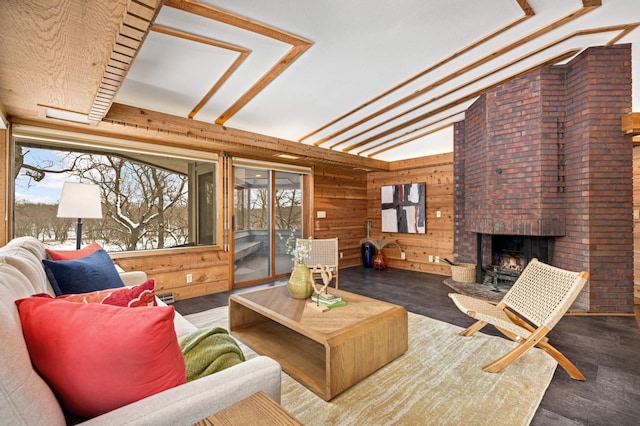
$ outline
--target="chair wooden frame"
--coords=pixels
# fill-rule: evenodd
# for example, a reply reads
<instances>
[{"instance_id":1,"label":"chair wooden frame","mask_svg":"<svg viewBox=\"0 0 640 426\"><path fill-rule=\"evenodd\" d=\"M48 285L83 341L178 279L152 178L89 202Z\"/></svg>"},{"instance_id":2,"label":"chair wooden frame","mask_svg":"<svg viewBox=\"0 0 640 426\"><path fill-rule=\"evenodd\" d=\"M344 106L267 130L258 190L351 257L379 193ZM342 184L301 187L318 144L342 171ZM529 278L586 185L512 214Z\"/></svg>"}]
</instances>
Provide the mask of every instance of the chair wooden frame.
<instances>
[{"instance_id":1,"label":"chair wooden frame","mask_svg":"<svg viewBox=\"0 0 640 426\"><path fill-rule=\"evenodd\" d=\"M460 310L477 321L459 334L463 336L471 336L488 324L492 325L507 337L519 344L496 360L483 367L483 371L498 373L522 356L534 346L542 349L559 363L573 380L587 380L574 364L559 351L550 344L546 336L562 317L573 303L587 281L589 274L585 272L574 272L551 266L533 258L511 288L497 305L473 297L452 293L448 295Z\"/></svg>"},{"instance_id":2,"label":"chair wooden frame","mask_svg":"<svg viewBox=\"0 0 640 426\"><path fill-rule=\"evenodd\" d=\"M326 265L332 274L334 279L336 290L338 286L339 252L338 245L338 238L319 239L304 240L298 239L295 244L305 243L310 240L311 244L310 254L305 263L312 271L315 269L317 270L311 274L313 279L321 278L320 269L315 267L318 265Z\"/></svg>"}]
</instances>

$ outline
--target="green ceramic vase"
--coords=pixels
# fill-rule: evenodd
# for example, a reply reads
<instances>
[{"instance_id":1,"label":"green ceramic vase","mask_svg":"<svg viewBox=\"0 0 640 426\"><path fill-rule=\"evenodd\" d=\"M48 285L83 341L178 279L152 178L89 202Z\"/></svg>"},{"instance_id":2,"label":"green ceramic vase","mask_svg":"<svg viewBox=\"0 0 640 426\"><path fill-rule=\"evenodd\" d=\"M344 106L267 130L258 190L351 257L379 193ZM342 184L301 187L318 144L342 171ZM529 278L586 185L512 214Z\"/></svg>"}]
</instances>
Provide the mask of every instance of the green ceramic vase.
<instances>
[{"instance_id":1,"label":"green ceramic vase","mask_svg":"<svg viewBox=\"0 0 640 426\"><path fill-rule=\"evenodd\" d=\"M311 272L307 266L303 264L296 264L294 267L287 285L288 290L292 297L296 299L307 299L312 295L313 291Z\"/></svg>"}]
</instances>

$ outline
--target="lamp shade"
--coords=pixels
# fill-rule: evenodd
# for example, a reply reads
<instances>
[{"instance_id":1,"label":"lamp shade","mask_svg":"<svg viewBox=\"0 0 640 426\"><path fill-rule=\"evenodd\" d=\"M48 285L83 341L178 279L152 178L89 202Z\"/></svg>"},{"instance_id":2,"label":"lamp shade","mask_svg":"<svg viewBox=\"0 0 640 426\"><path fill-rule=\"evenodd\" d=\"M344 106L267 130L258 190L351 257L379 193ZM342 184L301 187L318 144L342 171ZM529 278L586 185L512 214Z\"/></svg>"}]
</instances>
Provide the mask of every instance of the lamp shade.
<instances>
[{"instance_id":1,"label":"lamp shade","mask_svg":"<svg viewBox=\"0 0 640 426\"><path fill-rule=\"evenodd\" d=\"M57 217L66 218L80 218L97 219L102 218L102 212L100 194L100 187L94 184L90 184L69 182L64 182L59 203Z\"/></svg>"}]
</instances>

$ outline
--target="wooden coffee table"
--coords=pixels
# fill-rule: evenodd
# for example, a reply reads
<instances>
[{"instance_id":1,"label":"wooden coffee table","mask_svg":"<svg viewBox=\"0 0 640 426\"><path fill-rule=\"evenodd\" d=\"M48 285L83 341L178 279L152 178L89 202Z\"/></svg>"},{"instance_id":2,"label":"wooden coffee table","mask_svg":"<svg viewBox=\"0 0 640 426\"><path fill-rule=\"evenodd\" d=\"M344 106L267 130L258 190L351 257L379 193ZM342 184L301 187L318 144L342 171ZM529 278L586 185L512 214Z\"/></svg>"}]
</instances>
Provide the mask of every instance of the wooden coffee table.
<instances>
[{"instance_id":1,"label":"wooden coffee table","mask_svg":"<svg viewBox=\"0 0 640 426\"><path fill-rule=\"evenodd\" d=\"M347 305L322 312L306 305L310 300L293 299L289 294L285 284L255 291L231 295L229 301L229 326L232 334L257 352L277 360L288 374L325 400L329 400L404 353L408 347L408 319L406 310L400 306L336 289L329 290L347 301Z\"/></svg>"}]
</instances>

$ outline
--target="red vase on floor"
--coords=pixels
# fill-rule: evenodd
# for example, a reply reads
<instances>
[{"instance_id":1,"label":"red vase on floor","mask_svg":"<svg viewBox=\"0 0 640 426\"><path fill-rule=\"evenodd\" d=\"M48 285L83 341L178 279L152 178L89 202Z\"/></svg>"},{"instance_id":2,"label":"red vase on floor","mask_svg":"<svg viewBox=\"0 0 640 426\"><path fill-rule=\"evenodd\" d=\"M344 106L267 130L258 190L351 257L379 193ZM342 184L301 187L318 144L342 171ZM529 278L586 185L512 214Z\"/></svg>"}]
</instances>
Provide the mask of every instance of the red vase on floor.
<instances>
[{"instance_id":1,"label":"red vase on floor","mask_svg":"<svg viewBox=\"0 0 640 426\"><path fill-rule=\"evenodd\" d=\"M387 268L388 266L388 261L385 255L380 252L377 253L377 254L373 256L372 262L373 268L379 270L383 270Z\"/></svg>"}]
</instances>

